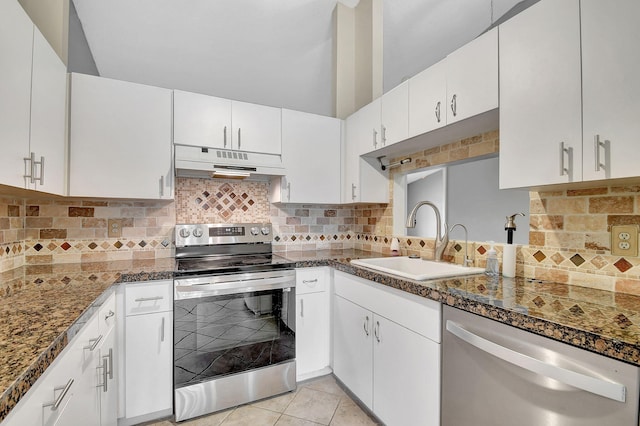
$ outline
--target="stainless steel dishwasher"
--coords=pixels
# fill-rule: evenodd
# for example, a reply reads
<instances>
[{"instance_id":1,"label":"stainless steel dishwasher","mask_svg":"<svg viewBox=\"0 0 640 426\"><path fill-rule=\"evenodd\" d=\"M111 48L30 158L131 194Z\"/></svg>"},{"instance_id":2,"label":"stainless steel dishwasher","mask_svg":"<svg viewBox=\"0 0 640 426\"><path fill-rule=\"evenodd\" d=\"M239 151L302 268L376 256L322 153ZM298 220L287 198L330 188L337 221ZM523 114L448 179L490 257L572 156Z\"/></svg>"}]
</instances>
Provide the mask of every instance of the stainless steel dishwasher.
<instances>
[{"instance_id":1,"label":"stainless steel dishwasher","mask_svg":"<svg viewBox=\"0 0 640 426\"><path fill-rule=\"evenodd\" d=\"M537 335L473 314L446 306L443 311L442 356L442 426L475 425L562 426L587 425L638 426L640 368Z\"/></svg>"}]
</instances>

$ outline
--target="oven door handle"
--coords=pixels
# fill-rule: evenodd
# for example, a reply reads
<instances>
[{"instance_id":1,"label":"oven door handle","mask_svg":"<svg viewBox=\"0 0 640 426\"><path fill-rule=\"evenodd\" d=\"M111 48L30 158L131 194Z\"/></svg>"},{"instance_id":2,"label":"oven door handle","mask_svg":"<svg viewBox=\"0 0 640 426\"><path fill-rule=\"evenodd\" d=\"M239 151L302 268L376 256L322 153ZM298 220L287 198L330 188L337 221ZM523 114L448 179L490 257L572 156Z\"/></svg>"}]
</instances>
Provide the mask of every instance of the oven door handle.
<instances>
[{"instance_id":1,"label":"oven door handle","mask_svg":"<svg viewBox=\"0 0 640 426\"><path fill-rule=\"evenodd\" d=\"M282 289L286 291L295 288L295 280L292 280L291 276L281 276L283 277L266 278L232 281L222 283L214 284L192 285L182 286L177 281L175 287L175 296L176 300L201 297L226 295L233 294Z\"/></svg>"}]
</instances>

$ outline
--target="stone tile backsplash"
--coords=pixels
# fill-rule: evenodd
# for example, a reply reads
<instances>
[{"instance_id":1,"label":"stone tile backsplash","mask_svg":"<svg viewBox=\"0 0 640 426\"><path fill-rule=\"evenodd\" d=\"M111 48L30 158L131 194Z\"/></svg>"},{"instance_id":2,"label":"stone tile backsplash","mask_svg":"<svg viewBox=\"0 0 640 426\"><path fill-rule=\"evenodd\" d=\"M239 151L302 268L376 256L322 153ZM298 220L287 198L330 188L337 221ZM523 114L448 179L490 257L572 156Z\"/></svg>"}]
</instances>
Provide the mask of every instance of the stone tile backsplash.
<instances>
[{"instance_id":1,"label":"stone tile backsplash","mask_svg":"<svg viewBox=\"0 0 640 426\"><path fill-rule=\"evenodd\" d=\"M173 255L173 228L175 223L194 222L228 223L233 222L272 222L274 250L278 252L329 249L359 249L388 254L393 233L393 204L344 205L269 204L269 182L177 178L175 201L131 201L76 199L21 199L7 196L0 199L0 272L27 264L95 261L169 257ZM517 249L517 275L625 293L640 294L640 257L611 256L609 229L614 224L640 224L640 186L595 186L591 188L530 193L530 221L529 244ZM493 131L412 154L413 162L390 170L389 199L393 199L393 174L499 152L498 131ZM433 257L434 241L428 238L398 236L402 255L415 254L428 258ZM463 239L451 238L445 254L447 260L462 263L465 248ZM470 241L468 251L476 266L485 267L486 242ZM123 225L121 238L108 238L108 219L120 219ZM496 248L501 259L502 247L499 243Z\"/></svg>"}]
</instances>

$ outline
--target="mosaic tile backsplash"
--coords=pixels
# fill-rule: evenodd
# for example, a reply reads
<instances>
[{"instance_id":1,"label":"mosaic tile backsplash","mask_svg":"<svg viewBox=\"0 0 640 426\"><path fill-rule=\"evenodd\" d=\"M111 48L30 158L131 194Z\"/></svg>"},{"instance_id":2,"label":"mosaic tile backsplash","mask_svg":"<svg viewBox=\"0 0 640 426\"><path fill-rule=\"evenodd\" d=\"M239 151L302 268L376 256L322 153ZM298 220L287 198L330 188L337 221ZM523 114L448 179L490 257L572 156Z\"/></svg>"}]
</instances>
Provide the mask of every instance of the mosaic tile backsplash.
<instances>
[{"instance_id":1,"label":"mosaic tile backsplash","mask_svg":"<svg viewBox=\"0 0 640 426\"><path fill-rule=\"evenodd\" d=\"M269 204L269 182L177 178L175 202L56 199L18 199L8 196L0 199L0 273L25 264L79 262L167 257L173 254L173 228L176 222L273 222L275 251L287 251L333 249L358 249L388 254L393 233L392 204L352 205L319 205ZM611 256L608 227L617 224L640 224L640 186L596 186L587 189L530 193L530 243L517 249L517 275L624 293L640 294L640 257ZM496 130L445 145L411 154L413 162L390 170L389 192L392 200L392 174L499 152L499 136ZM428 258L433 256L434 239L398 236L402 255L417 254ZM452 238L444 254L447 260L462 263L465 248L463 240ZM476 266L485 267L486 242L470 241L467 249ZM123 220L122 238L107 238L107 223L112 218ZM502 247L497 245L498 254L501 259Z\"/></svg>"}]
</instances>

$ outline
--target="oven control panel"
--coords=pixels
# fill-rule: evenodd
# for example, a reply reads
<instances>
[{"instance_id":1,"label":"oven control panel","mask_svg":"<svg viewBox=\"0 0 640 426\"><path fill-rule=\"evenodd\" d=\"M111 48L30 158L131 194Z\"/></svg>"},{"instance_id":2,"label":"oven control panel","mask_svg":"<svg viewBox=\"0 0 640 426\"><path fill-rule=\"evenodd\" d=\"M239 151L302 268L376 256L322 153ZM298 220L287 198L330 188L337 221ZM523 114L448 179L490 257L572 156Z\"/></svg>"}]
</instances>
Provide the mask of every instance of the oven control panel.
<instances>
[{"instance_id":1,"label":"oven control panel","mask_svg":"<svg viewBox=\"0 0 640 426\"><path fill-rule=\"evenodd\" d=\"M270 223L247 223L243 224L177 224L175 230L175 241L177 247L184 247L206 245L247 243L269 243L272 239L272 227Z\"/></svg>"}]
</instances>

